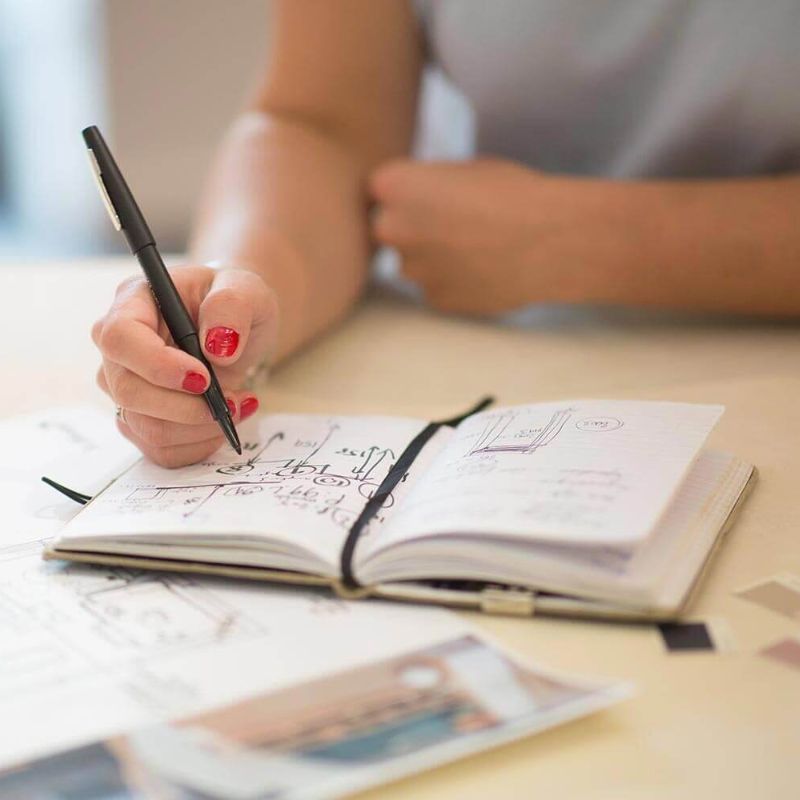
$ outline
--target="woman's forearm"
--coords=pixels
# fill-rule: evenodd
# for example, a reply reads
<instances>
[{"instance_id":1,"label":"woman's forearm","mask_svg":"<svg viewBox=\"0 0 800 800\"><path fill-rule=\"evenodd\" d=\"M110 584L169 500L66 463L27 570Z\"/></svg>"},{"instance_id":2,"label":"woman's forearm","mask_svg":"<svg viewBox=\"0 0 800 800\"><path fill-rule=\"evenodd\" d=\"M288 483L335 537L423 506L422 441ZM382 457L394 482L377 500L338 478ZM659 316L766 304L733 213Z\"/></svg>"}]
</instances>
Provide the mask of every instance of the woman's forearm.
<instances>
[{"instance_id":1,"label":"woman's forearm","mask_svg":"<svg viewBox=\"0 0 800 800\"><path fill-rule=\"evenodd\" d=\"M776 315L800 315L800 176L730 179L707 181L610 182L576 181L575 191L587 190L592 193L602 219L606 219L605 233L599 235L593 271L608 277L597 285L598 299L627 304L737 313Z\"/></svg>"},{"instance_id":2,"label":"woman's forearm","mask_svg":"<svg viewBox=\"0 0 800 800\"><path fill-rule=\"evenodd\" d=\"M262 112L250 112L237 120L222 146L199 211L190 255L195 262L219 261L257 271L277 294L281 323L276 357L285 356L342 317L358 298L365 280L369 255L363 187L363 169L354 153L334 138L304 122Z\"/></svg>"}]
</instances>

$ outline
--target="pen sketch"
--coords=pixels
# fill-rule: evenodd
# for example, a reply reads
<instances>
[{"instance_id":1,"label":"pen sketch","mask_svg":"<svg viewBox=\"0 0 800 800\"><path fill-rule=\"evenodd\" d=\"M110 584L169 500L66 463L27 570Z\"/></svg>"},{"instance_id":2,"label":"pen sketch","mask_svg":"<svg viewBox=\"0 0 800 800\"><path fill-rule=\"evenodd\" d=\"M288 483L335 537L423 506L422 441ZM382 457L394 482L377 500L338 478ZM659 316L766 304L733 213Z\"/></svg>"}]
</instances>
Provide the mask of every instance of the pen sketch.
<instances>
[{"instance_id":1,"label":"pen sketch","mask_svg":"<svg viewBox=\"0 0 800 800\"><path fill-rule=\"evenodd\" d=\"M515 410L509 410L497 415L489 416L482 431L479 435L476 442L469 451L469 455L497 453L517 453L530 454L552 443L557 437L574 412L573 407L554 411L545 426L529 427L524 426L525 419L528 415Z\"/></svg>"},{"instance_id":2,"label":"pen sketch","mask_svg":"<svg viewBox=\"0 0 800 800\"><path fill-rule=\"evenodd\" d=\"M623 421L615 417L603 416L595 416L593 417L586 417L579 420L575 423L575 427L579 430L584 431L606 432L620 429L624 425Z\"/></svg>"},{"instance_id":3,"label":"pen sketch","mask_svg":"<svg viewBox=\"0 0 800 800\"><path fill-rule=\"evenodd\" d=\"M226 459L206 461L191 470L190 478L177 484L132 485L118 503L118 510L127 513L162 511L178 512L182 518L188 520L218 501L262 495L281 506L328 517L338 528L349 528L367 500L371 497L395 462L397 455L393 448L371 441L361 445L335 420L324 420L321 424L307 425L302 431L278 429L261 441L243 442L243 450L250 454L246 461L232 463ZM383 507L388 508L394 504L394 496L386 497Z\"/></svg>"}]
</instances>

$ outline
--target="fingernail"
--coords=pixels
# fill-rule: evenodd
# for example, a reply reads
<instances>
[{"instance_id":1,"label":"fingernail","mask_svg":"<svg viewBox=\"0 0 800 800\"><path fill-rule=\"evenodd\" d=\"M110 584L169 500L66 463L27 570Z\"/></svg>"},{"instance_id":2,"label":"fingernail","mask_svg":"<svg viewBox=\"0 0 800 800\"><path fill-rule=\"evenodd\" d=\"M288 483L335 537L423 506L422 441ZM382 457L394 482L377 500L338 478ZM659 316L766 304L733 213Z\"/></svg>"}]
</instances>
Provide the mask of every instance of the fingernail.
<instances>
[{"instance_id":1,"label":"fingernail","mask_svg":"<svg viewBox=\"0 0 800 800\"><path fill-rule=\"evenodd\" d=\"M189 371L186 374L182 384L184 390L197 394L203 393L207 387L207 380L205 376L200 373Z\"/></svg>"},{"instance_id":2,"label":"fingernail","mask_svg":"<svg viewBox=\"0 0 800 800\"><path fill-rule=\"evenodd\" d=\"M233 417L236 415L236 405L234 401L230 398L226 398L226 401L230 415Z\"/></svg>"},{"instance_id":3,"label":"fingernail","mask_svg":"<svg viewBox=\"0 0 800 800\"><path fill-rule=\"evenodd\" d=\"M254 396L248 396L241 402L241 418L242 420L250 416L256 412L259 406L258 398Z\"/></svg>"},{"instance_id":4,"label":"fingernail","mask_svg":"<svg viewBox=\"0 0 800 800\"><path fill-rule=\"evenodd\" d=\"M228 327L218 326L210 329L207 333L205 341L205 349L212 355L219 357L230 357L235 353L239 343L239 333L235 330Z\"/></svg>"}]
</instances>

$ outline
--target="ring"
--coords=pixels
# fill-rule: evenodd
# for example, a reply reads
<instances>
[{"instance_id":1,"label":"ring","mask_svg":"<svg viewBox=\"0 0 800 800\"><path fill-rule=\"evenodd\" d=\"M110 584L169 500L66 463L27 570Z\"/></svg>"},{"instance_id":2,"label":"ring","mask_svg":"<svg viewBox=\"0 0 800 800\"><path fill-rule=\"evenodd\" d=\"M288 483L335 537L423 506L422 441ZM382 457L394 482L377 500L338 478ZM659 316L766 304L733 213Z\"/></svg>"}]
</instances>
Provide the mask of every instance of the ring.
<instances>
[{"instance_id":1,"label":"ring","mask_svg":"<svg viewBox=\"0 0 800 800\"><path fill-rule=\"evenodd\" d=\"M256 365L250 367L245 374L243 388L251 391L255 391L266 383L269 377L271 365L269 359L265 359Z\"/></svg>"},{"instance_id":2,"label":"ring","mask_svg":"<svg viewBox=\"0 0 800 800\"><path fill-rule=\"evenodd\" d=\"M116 406L115 414L118 420L127 425L127 423L124 414L124 409L120 406Z\"/></svg>"}]
</instances>

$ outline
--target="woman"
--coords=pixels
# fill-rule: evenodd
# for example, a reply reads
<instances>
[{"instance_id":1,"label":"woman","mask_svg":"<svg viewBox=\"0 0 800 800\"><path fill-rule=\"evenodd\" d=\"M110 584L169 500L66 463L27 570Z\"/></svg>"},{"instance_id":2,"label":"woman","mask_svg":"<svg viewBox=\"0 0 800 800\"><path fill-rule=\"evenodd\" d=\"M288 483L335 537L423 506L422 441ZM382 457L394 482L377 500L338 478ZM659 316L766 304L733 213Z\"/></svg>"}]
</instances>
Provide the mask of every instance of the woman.
<instances>
[{"instance_id":1,"label":"woman","mask_svg":"<svg viewBox=\"0 0 800 800\"><path fill-rule=\"evenodd\" d=\"M362 293L373 243L393 245L401 255L404 274L420 284L430 305L443 311L488 316L534 302L603 303L791 316L800 312L800 48L800 7L792 0L756 5L748 0L603 0L434 0L413 4L408 0L279 0L273 4L271 58L253 106L236 121L219 154L196 228L190 265L173 271L238 421L254 413L259 401L242 387L248 373L265 360L282 358L342 318ZM167 343L148 289L139 278L123 283L108 314L95 325L92 334L104 358L98 381L123 410L119 429L155 462L173 467L203 459L223 442L200 396L208 381L203 365ZM458 163L425 163L408 160L421 73L427 59L439 62L470 100L476 113L478 159Z\"/></svg>"}]
</instances>

